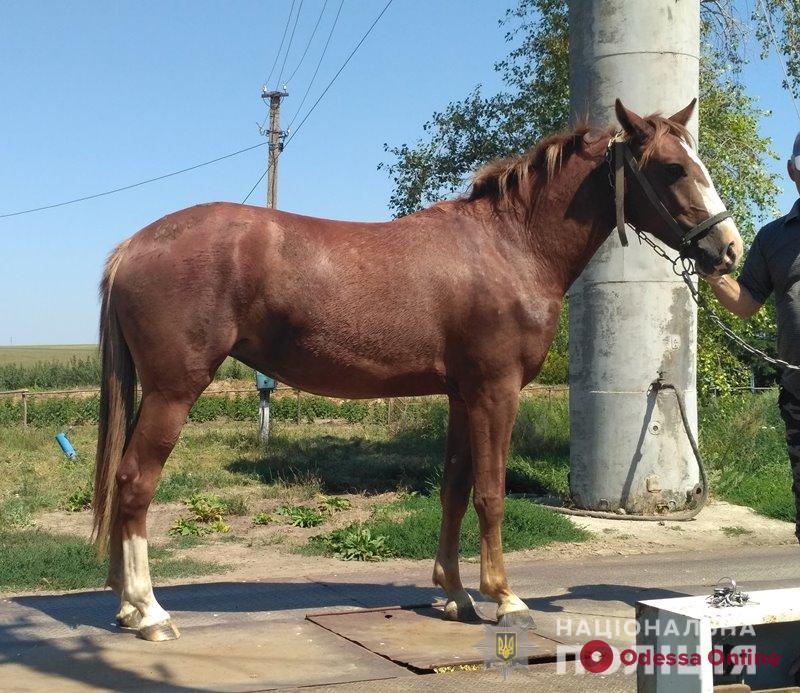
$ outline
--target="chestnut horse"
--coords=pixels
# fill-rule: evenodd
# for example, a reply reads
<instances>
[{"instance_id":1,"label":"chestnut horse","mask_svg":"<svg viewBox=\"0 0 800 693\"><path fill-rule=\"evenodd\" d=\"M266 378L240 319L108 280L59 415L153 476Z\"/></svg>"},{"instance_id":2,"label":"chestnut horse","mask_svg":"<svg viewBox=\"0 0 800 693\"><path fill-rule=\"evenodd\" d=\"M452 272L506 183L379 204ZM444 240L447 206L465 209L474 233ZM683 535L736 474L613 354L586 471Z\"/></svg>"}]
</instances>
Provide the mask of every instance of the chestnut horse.
<instances>
[{"instance_id":1,"label":"chestnut horse","mask_svg":"<svg viewBox=\"0 0 800 693\"><path fill-rule=\"evenodd\" d=\"M94 499L95 535L101 554L107 546L110 554L108 584L122 599L117 623L135 629L148 641L178 638L178 630L153 595L148 563L145 517L164 464L178 438L190 408L228 355L295 388L341 399L447 394L450 408L441 499L444 514L432 580L446 592L445 619L475 620L474 604L461 583L458 562L460 525L472 491L481 531L480 592L498 603L497 616L504 624L533 626L529 611L507 583L501 544L506 458L520 390L538 374L554 335L564 294L615 226L615 197L607 159L610 142L624 140L669 213L686 232L724 210L706 168L690 148L685 127L695 103L668 119L657 115L642 117L616 103L620 129L597 131L584 127L545 140L522 156L491 163L477 172L469 195L387 223L356 223L313 218L262 208L223 203L196 206L168 215L121 243L110 255L102 282L101 343L103 374ZM687 250L704 274L728 272L742 254L742 243L732 219L711 223ZM632 180L625 200L627 220L673 247L681 242ZM137 410L134 403L137 373L143 393Z\"/></svg>"}]
</instances>

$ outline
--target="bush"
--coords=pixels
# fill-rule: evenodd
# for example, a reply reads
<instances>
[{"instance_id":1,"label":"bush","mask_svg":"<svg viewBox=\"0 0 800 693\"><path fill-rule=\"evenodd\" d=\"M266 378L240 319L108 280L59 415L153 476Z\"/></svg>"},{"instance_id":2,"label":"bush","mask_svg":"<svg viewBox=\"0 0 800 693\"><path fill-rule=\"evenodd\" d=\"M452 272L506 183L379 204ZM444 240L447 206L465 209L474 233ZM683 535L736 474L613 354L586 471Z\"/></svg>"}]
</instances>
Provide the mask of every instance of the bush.
<instances>
[{"instance_id":1,"label":"bush","mask_svg":"<svg viewBox=\"0 0 800 693\"><path fill-rule=\"evenodd\" d=\"M321 511L331 513L350 509L352 504L349 499L341 497L324 497L319 503Z\"/></svg>"},{"instance_id":2,"label":"bush","mask_svg":"<svg viewBox=\"0 0 800 693\"><path fill-rule=\"evenodd\" d=\"M257 526L270 524L274 521L273 516L266 512L258 512L253 518L252 524Z\"/></svg>"},{"instance_id":3,"label":"bush","mask_svg":"<svg viewBox=\"0 0 800 693\"><path fill-rule=\"evenodd\" d=\"M99 398L95 396L86 398L70 397L38 397L34 395L28 398L28 422L30 426L55 428L98 423L99 409ZM318 396L302 395L300 411L302 421L312 422L316 419L342 419L350 423L386 423L387 403L380 401L345 401L341 402ZM223 395L202 395L191 409L187 419L193 422L209 422L217 420L225 420L258 422L259 397L254 388L253 394L230 397ZM271 417L272 421L291 422L297 421L297 398L292 395L282 395L271 399ZM445 413L436 417L435 430L442 430L446 419L446 405L439 403L432 404L424 402L408 409L409 424L414 425L415 418L428 424L431 413L430 406ZM22 401L9 398L0 398L0 426L19 426L22 421Z\"/></svg>"},{"instance_id":4,"label":"bush","mask_svg":"<svg viewBox=\"0 0 800 693\"><path fill-rule=\"evenodd\" d=\"M186 502L186 506L193 514L198 521L206 523L211 523L223 520L224 514L226 510L226 506L220 497L212 494L202 493L198 493L190 497Z\"/></svg>"},{"instance_id":5,"label":"bush","mask_svg":"<svg viewBox=\"0 0 800 693\"><path fill-rule=\"evenodd\" d=\"M97 387L100 382L100 360L98 354L83 358L73 357L67 361L38 362L32 365L6 364L0 365L0 390L33 389L55 389L75 387Z\"/></svg>"},{"instance_id":6,"label":"bush","mask_svg":"<svg viewBox=\"0 0 800 693\"><path fill-rule=\"evenodd\" d=\"M387 537L380 535L373 536L370 530L362 526L354 525L347 528L335 530L327 534L314 537L311 541L322 545L326 552L341 560L356 561L376 561L391 557L392 553L387 544Z\"/></svg>"},{"instance_id":7,"label":"bush","mask_svg":"<svg viewBox=\"0 0 800 693\"><path fill-rule=\"evenodd\" d=\"M276 510L276 514L286 516L290 521L291 525L304 528L313 527L320 525L325 521L325 517L315 509L303 506L291 505L283 505Z\"/></svg>"},{"instance_id":8,"label":"bush","mask_svg":"<svg viewBox=\"0 0 800 693\"><path fill-rule=\"evenodd\" d=\"M172 536L204 536L211 531L205 524L198 522L196 519L185 517L177 519L167 533Z\"/></svg>"}]
</instances>

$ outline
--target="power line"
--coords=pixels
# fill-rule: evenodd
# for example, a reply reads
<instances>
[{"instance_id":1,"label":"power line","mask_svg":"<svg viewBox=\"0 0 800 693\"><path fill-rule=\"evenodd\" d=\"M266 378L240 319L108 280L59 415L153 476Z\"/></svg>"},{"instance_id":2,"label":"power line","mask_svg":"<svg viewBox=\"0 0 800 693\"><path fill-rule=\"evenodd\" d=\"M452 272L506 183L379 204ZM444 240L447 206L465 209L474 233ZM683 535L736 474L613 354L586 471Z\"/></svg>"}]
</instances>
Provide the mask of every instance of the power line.
<instances>
[{"instance_id":1,"label":"power line","mask_svg":"<svg viewBox=\"0 0 800 693\"><path fill-rule=\"evenodd\" d=\"M265 85L268 85L281 53L293 12L296 0L292 0L289 16L287 18L280 44L270 71L265 81Z\"/></svg>"},{"instance_id":2,"label":"power line","mask_svg":"<svg viewBox=\"0 0 800 693\"><path fill-rule=\"evenodd\" d=\"M321 54L319 58L313 74L298 107L287 126L287 130L290 130L292 125L298 116L314 83L338 22L339 17L345 0L341 0Z\"/></svg>"},{"instance_id":3,"label":"power line","mask_svg":"<svg viewBox=\"0 0 800 693\"><path fill-rule=\"evenodd\" d=\"M386 4L337 71L296 128L289 136L286 140L281 150L281 153L296 135L310 116L358 50L371 33L374 28L391 5L394 0L389 0ZM246 202L266 175L265 171L244 199L242 205ZM339 10L340 12L344 0L341 0Z\"/></svg>"},{"instance_id":4,"label":"power line","mask_svg":"<svg viewBox=\"0 0 800 693\"><path fill-rule=\"evenodd\" d=\"M299 61L287 80L287 83L291 83L292 80L304 61L320 23L328 4L328 0L325 0L318 18Z\"/></svg>"},{"instance_id":5,"label":"power line","mask_svg":"<svg viewBox=\"0 0 800 693\"><path fill-rule=\"evenodd\" d=\"M300 2L295 20L284 57L278 77L277 82L276 89L280 88L281 79L283 75L285 67L291 48L299 19L301 13L304 0L300 0Z\"/></svg>"},{"instance_id":6,"label":"power line","mask_svg":"<svg viewBox=\"0 0 800 693\"><path fill-rule=\"evenodd\" d=\"M791 86L788 71L784 62L782 53L779 48L775 32L770 18L768 9L762 0L758 0L758 4L761 8L776 55L784 74L786 87L790 95L798 120L800 120L800 109Z\"/></svg>"},{"instance_id":7,"label":"power line","mask_svg":"<svg viewBox=\"0 0 800 693\"><path fill-rule=\"evenodd\" d=\"M267 174L268 169L263 172L259 178L244 198L241 204L245 204L249 198L257 188L263 180Z\"/></svg>"},{"instance_id":8,"label":"power line","mask_svg":"<svg viewBox=\"0 0 800 693\"><path fill-rule=\"evenodd\" d=\"M289 136L284 144L284 148L288 145L299 131L326 94L361 46L371 33L374 28L393 2L393 0L389 0L365 33L347 57L344 62L306 114L297 127Z\"/></svg>"},{"instance_id":9,"label":"power line","mask_svg":"<svg viewBox=\"0 0 800 693\"><path fill-rule=\"evenodd\" d=\"M198 169L261 147L266 146L266 141L256 144L216 158L211 160L196 164L192 166L127 185L102 192L84 196L65 201L8 213L0 214L0 219L18 216L65 206L109 195L128 190Z\"/></svg>"}]
</instances>

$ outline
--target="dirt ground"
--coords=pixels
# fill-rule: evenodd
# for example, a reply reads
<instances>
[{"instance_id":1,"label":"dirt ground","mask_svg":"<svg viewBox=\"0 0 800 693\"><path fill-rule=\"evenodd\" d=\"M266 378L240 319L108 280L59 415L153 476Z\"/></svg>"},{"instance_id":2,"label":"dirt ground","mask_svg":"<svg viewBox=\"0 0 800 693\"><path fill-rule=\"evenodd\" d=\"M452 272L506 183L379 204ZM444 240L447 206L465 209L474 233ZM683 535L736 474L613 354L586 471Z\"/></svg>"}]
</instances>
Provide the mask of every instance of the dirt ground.
<instances>
[{"instance_id":1,"label":"dirt ground","mask_svg":"<svg viewBox=\"0 0 800 693\"><path fill-rule=\"evenodd\" d=\"M368 518L371 505L389 502L395 498L395 493L378 496L349 495L353 508L337 513L323 527L301 528L289 526L284 518L275 515L276 522L266 526L252 526L252 516L259 511L272 512L288 498L251 500L247 516L225 518L231 528L230 534L207 537L199 545L177 551L177 555L222 563L231 568L224 573L226 581L295 578L312 575L357 575L361 573L395 575L402 573L404 566L419 565L418 561L392 559L378 563L347 562L327 557L301 555L294 549L305 544L310 536ZM581 543L557 543L536 549L509 553L506 558L509 566L519 561L598 556L652 554L680 551L692 553L741 547L789 545L796 542L793 524L760 516L748 508L712 500L694 520L687 522L658 522L585 518L570 518L593 534L592 539ZM92 517L88 511L76 513L57 511L38 516L36 524L44 530L89 536ZM172 541L167 532L176 519L187 514L185 506L180 503L154 505L149 514L149 533L154 544L164 544ZM177 579L173 582L207 581L215 576ZM464 559L464 562L478 562L478 557Z\"/></svg>"}]
</instances>

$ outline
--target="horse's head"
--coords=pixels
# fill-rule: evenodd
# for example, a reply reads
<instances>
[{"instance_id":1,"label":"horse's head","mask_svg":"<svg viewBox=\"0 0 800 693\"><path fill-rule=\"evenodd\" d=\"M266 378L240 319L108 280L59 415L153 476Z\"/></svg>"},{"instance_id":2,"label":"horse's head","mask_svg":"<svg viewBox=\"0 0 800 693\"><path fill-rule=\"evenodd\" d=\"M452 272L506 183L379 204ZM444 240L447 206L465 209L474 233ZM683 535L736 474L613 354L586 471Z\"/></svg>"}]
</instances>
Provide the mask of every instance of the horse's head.
<instances>
[{"instance_id":1,"label":"horse's head","mask_svg":"<svg viewBox=\"0 0 800 693\"><path fill-rule=\"evenodd\" d=\"M625 140L644 178L668 214L658 210L658 203L648 198L640 180L630 175L626 193L626 214L632 223L695 261L698 272L705 275L729 273L744 254L742 240L732 217L723 218L725 207L716 190L706 167L691 147L686 125L695 108L696 100L668 119L658 116L642 117L627 109L617 99L615 112L624 132ZM715 217L721 219L710 224Z\"/></svg>"}]
</instances>

